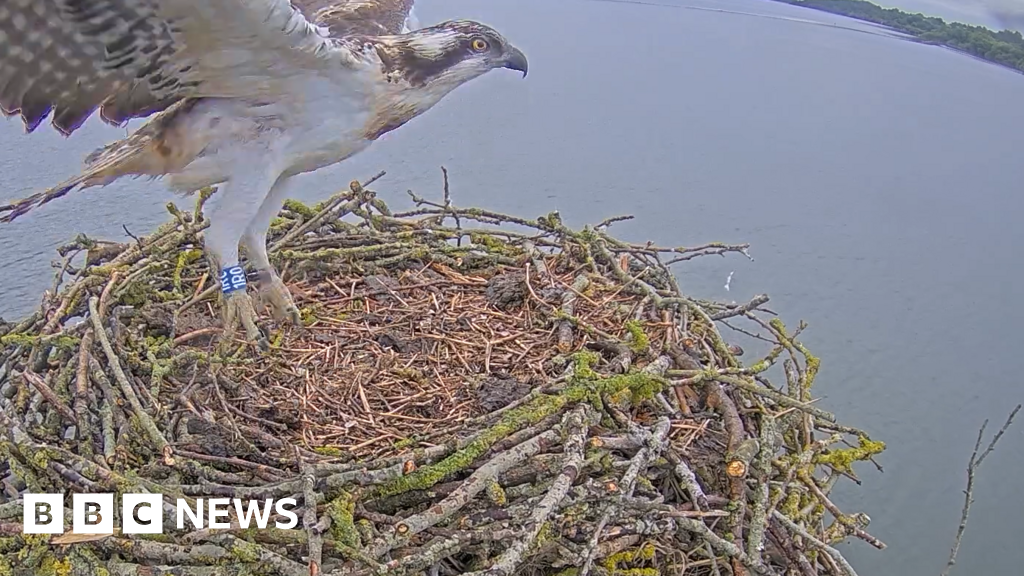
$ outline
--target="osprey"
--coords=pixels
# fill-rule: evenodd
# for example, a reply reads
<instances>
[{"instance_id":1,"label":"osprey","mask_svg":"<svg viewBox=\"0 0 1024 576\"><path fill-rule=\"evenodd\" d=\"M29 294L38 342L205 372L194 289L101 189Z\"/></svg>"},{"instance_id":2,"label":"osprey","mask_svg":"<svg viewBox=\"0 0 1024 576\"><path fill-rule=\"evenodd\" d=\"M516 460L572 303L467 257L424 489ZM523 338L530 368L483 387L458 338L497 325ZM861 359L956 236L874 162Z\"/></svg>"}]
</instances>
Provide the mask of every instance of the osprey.
<instances>
[{"instance_id":1,"label":"osprey","mask_svg":"<svg viewBox=\"0 0 1024 576\"><path fill-rule=\"evenodd\" d=\"M495 30L476 21L454 20L411 31L413 0L0 0L0 107L5 115L19 114L30 133L50 115L54 128L69 136L98 110L105 121L119 126L134 118L153 116L134 133L87 156L84 172L50 189L0 207L0 221L9 221L72 190L107 184L123 176L163 177L172 189L187 194L208 186L220 185L203 238L212 273L220 278L226 332L242 324L250 341L264 343L238 254L241 243L257 273L257 290L278 319L299 323L298 307L267 257L266 236L271 221L282 208L296 175L338 163L367 148L375 140L430 109L455 88L491 70L502 67L527 74L527 57Z\"/></svg>"}]
</instances>

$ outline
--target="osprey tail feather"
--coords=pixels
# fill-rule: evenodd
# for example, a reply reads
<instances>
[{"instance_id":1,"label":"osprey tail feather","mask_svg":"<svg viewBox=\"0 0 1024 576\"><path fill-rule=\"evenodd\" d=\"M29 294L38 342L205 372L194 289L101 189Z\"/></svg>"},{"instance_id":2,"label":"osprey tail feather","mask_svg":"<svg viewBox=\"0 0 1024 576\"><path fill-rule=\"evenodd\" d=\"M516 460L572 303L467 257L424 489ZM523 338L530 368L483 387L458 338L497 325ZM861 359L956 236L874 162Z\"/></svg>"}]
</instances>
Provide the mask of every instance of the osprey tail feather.
<instances>
[{"instance_id":1,"label":"osprey tail feather","mask_svg":"<svg viewBox=\"0 0 1024 576\"><path fill-rule=\"evenodd\" d=\"M10 222L33 209L60 198L77 189L82 189L94 186L107 184L121 176L129 174L123 169L138 156L140 150L122 146L110 154L106 148L95 153L94 163L88 164L85 170L79 174L53 187L5 205L0 205L0 222Z\"/></svg>"},{"instance_id":2,"label":"osprey tail feather","mask_svg":"<svg viewBox=\"0 0 1024 576\"><path fill-rule=\"evenodd\" d=\"M123 176L147 176L156 177L181 169L195 157L197 151L182 138L180 123L174 121L191 108L193 102L185 101L184 106L176 105L161 114L129 136L95 151L85 158L85 168L81 173L50 188L4 205L0 205L0 222L10 222L35 208L62 197L73 191L96 186L104 186Z\"/></svg>"}]
</instances>

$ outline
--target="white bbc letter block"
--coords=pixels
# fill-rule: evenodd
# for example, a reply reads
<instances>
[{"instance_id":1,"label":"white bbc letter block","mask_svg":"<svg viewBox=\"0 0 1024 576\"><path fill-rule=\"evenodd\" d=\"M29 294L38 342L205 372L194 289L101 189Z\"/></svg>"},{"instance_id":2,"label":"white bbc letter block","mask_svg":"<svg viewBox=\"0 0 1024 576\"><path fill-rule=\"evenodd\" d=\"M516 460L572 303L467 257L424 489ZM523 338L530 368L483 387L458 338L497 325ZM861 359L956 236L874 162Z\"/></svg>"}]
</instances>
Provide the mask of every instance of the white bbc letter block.
<instances>
[{"instance_id":1,"label":"white bbc letter block","mask_svg":"<svg viewBox=\"0 0 1024 576\"><path fill-rule=\"evenodd\" d=\"M73 523L73 532L77 534L113 534L113 519L115 511L113 494L77 494L73 495L73 507L72 511Z\"/></svg>"},{"instance_id":2,"label":"white bbc letter block","mask_svg":"<svg viewBox=\"0 0 1024 576\"><path fill-rule=\"evenodd\" d=\"M23 533L28 534L62 534L64 530L63 503L63 496L59 494L23 494Z\"/></svg>"},{"instance_id":3,"label":"white bbc letter block","mask_svg":"<svg viewBox=\"0 0 1024 576\"><path fill-rule=\"evenodd\" d=\"M160 494L123 494L122 499L122 533L127 534L161 534L163 530L163 500Z\"/></svg>"}]
</instances>

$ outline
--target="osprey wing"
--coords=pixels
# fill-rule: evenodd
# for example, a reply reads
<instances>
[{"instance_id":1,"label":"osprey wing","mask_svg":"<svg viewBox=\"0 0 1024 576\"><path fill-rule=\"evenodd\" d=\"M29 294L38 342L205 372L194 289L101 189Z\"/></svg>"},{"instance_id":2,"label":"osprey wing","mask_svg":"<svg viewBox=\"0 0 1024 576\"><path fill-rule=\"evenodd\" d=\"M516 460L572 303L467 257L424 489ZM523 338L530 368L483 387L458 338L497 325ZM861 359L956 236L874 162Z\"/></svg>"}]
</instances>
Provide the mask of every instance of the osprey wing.
<instances>
[{"instance_id":1,"label":"osprey wing","mask_svg":"<svg viewBox=\"0 0 1024 576\"><path fill-rule=\"evenodd\" d=\"M416 26L412 13L414 0L292 0L300 9L317 24L328 28L332 37L340 39L350 36L374 36L403 34Z\"/></svg>"},{"instance_id":2,"label":"osprey wing","mask_svg":"<svg viewBox=\"0 0 1024 576\"><path fill-rule=\"evenodd\" d=\"M98 108L106 121L117 124L157 112L186 97L271 95L296 73L323 65L325 57L345 58L321 28L311 23L287 0L1 0L0 5L0 109L6 115L20 114L28 131L34 130L52 111L54 127L68 135L82 125Z\"/></svg>"}]
</instances>

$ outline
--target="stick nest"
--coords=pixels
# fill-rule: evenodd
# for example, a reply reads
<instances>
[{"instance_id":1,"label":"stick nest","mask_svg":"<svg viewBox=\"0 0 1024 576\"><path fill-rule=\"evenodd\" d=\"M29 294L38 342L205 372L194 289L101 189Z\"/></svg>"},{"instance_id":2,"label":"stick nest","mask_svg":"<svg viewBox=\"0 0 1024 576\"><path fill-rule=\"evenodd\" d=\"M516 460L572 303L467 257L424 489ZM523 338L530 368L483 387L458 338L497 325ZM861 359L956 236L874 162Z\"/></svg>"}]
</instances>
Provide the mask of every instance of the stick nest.
<instances>
[{"instance_id":1,"label":"stick nest","mask_svg":"<svg viewBox=\"0 0 1024 576\"><path fill-rule=\"evenodd\" d=\"M446 175L443 202L415 198L416 210L395 215L367 186L359 183L314 207L290 201L270 229L271 256L302 309L303 327L263 323L272 345L268 351L221 337L216 286L202 257L203 205L213 190L200 191L194 211L167 206L173 217L150 236L119 244L80 237L60 248L55 283L36 312L18 324L0 323L1 465L0 574L227 575L511 574L548 575L855 574L833 545L852 536L885 547L867 532L867 516L842 513L827 496L837 481L854 479L853 462L869 460L885 446L814 405L810 392L820 363L797 338L805 326L789 329L765 307L766 295L738 305L698 300L681 292L669 267L706 255L747 254L745 245L708 244L687 249L624 242L608 234L614 219L576 231L565 226L556 212L533 220L451 205ZM164 535L70 534L70 496L65 507L69 532L58 536L21 535L22 498L24 493L157 492L165 495ZM174 503L212 498L295 499L296 527L254 529L230 513L231 529L177 528ZM767 350L748 362L721 330Z\"/></svg>"}]
</instances>

